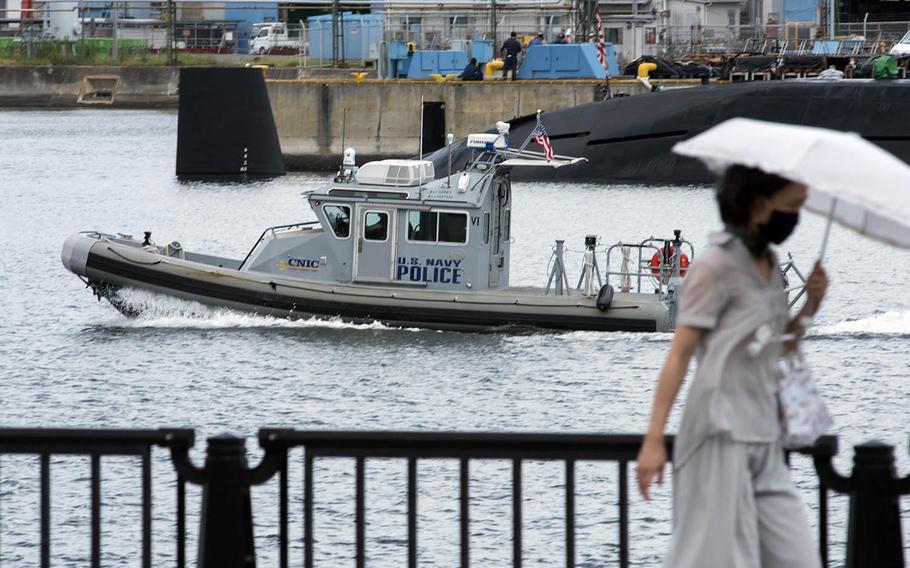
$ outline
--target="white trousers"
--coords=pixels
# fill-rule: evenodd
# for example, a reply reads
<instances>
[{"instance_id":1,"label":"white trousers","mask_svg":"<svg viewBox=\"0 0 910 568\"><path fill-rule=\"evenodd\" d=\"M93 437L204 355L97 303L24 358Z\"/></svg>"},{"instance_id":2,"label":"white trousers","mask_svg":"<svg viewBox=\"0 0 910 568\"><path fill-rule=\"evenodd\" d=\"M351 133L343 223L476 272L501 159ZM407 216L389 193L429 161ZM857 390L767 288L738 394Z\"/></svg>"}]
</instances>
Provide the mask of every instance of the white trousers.
<instances>
[{"instance_id":1,"label":"white trousers","mask_svg":"<svg viewBox=\"0 0 910 568\"><path fill-rule=\"evenodd\" d=\"M728 436L713 436L705 441L686 463L674 470L673 483L674 522L672 543L664 568L818 568L821 564L816 542L808 525L807 508L796 491L785 462L782 447L777 443L747 443L731 441Z\"/></svg>"}]
</instances>

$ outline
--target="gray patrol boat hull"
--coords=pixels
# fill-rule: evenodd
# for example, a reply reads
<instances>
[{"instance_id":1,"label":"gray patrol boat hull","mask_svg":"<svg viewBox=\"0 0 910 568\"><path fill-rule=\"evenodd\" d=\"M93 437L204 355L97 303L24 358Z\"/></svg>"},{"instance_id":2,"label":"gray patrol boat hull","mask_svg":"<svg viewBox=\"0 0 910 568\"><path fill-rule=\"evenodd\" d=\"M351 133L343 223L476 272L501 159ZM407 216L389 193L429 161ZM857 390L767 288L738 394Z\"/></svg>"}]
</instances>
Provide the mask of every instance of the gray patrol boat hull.
<instances>
[{"instance_id":1,"label":"gray patrol boat hull","mask_svg":"<svg viewBox=\"0 0 910 568\"><path fill-rule=\"evenodd\" d=\"M556 330L625 331L646 332L669 331L672 325L668 307L653 294L617 293L607 310L599 310L594 299L578 295L543 295L542 289L510 288L463 293L401 285L365 285L309 281L300 278L238 270L242 261L187 252L184 258L171 258L159 247L142 247L138 241L93 232L73 235L65 242L62 253L63 264L121 311L129 312L130 308L121 301L118 294L121 288L141 289L211 306L219 306L283 318L338 318L353 322L377 321L390 326L472 331L493 331L528 328Z\"/></svg>"}]
</instances>

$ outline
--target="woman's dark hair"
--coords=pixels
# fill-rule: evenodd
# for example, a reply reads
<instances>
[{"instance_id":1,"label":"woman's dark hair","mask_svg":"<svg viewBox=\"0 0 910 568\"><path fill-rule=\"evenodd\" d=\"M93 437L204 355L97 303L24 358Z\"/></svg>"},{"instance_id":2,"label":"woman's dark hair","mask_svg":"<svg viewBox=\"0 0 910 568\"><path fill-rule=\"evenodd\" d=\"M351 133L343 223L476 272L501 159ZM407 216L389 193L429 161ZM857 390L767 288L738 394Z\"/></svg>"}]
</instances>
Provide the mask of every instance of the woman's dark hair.
<instances>
[{"instance_id":1,"label":"woman's dark hair","mask_svg":"<svg viewBox=\"0 0 910 568\"><path fill-rule=\"evenodd\" d=\"M719 182L716 196L722 221L729 227L746 227L750 220L752 208L758 197L768 198L790 183L788 179L772 174L767 173L759 169L738 165L734 165L727 168Z\"/></svg>"}]
</instances>

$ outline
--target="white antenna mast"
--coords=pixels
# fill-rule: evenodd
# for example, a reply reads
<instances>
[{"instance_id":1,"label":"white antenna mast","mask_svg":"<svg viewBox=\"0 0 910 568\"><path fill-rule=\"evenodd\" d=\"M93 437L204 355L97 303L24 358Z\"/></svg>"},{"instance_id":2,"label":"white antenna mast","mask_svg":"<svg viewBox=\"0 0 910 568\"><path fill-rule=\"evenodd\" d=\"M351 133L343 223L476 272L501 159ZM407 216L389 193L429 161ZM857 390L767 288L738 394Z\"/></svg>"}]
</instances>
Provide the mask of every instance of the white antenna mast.
<instances>
[{"instance_id":1,"label":"white antenna mast","mask_svg":"<svg viewBox=\"0 0 910 568\"><path fill-rule=\"evenodd\" d=\"M421 96L420 121L419 146L419 159L423 161L423 142L424 120L424 95Z\"/></svg>"},{"instance_id":2,"label":"white antenna mast","mask_svg":"<svg viewBox=\"0 0 910 568\"><path fill-rule=\"evenodd\" d=\"M345 148L346 136L346 114L348 109L345 107L343 110L342 136L342 152L344 153Z\"/></svg>"}]
</instances>

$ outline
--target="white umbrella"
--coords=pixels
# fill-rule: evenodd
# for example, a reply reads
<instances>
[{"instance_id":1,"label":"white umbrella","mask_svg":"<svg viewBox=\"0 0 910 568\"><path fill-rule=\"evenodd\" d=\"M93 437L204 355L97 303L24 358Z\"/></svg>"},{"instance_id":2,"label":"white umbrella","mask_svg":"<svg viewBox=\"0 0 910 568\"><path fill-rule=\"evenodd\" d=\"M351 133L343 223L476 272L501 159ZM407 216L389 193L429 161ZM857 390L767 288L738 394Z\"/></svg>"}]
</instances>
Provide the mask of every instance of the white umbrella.
<instances>
[{"instance_id":1,"label":"white umbrella","mask_svg":"<svg viewBox=\"0 0 910 568\"><path fill-rule=\"evenodd\" d=\"M699 159L719 175L731 164L752 167L807 185L809 192L806 208L829 217L819 257L824 255L832 219L862 234L899 247L910 248L910 166L856 134L817 128L735 118L724 122L689 140L677 144L673 149L674 153Z\"/></svg>"}]
</instances>

